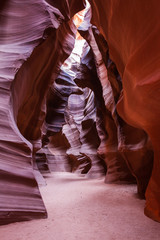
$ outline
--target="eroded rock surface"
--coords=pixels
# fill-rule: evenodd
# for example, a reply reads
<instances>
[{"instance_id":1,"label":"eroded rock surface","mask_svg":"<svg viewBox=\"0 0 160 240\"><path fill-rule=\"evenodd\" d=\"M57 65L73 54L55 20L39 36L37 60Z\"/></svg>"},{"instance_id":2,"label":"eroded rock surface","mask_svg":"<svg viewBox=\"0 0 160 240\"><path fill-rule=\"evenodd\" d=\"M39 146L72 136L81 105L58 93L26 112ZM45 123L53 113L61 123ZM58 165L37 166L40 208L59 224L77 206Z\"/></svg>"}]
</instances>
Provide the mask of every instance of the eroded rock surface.
<instances>
[{"instance_id":1,"label":"eroded rock surface","mask_svg":"<svg viewBox=\"0 0 160 240\"><path fill-rule=\"evenodd\" d=\"M1 3L0 22L0 30L1 34L0 41L1 58L0 73L0 143L0 172L1 184L0 193L1 197L0 212L0 224L23 220L28 220L33 218L46 217L46 211L38 189L37 183L34 176L32 155L40 147L39 140L41 137L41 129L45 113L45 95L59 68L62 63L70 54L74 44L75 27L70 19L75 13L83 8L83 1L79 1L78 5L73 1L39 1L35 0L25 1L19 1L9 0Z\"/></svg>"},{"instance_id":2,"label":"eroded rock surface","mask_svg":"<svg viewBox=\"0 0 160 240\"><path fill-rule=\"evenodd\" d=\"M46 152L49 168L55 171L63 168L61 167L57 168L57 162L61 165L71 165L68 170L84 174L88 173L88 177L93 177L104 174L105 171L104 166L104 162L97 154L97 149L101 143L105 144L106 135L104 127L104 123L103 114L99 113L105 109L101 86L96 73L96 69L92 52L86 41L77 33L77 37L74 48L69 58L64 63L61 68L61 70L51 89L48 96L47 107L47 113L45 121L46 131L46 144L44 144L44 152ZM69 144L68 148L64 152L64 147L65 145L63 141L64 137L65 137ZM57 145L53 138L59 139L59 144ZM47 145L49 141L48 150L47 152ZM47 143L47 135L49 139Z\"/></svg>"},{"instance_id":3,"label":"eroded rock surface","mask_svg":"<svg viewBox=\"0 0 160 240\"><path fill-rule=\"evenodd\" d=\"M117 105L118 112L123 119L132 126L143 129L150 137L154 151L154 161L152 173L146 193L146 203L145 214L155 220L160 221L160 193L159 189L160 183L160 177L159 173L160 169L159 164L160 159L159 144L160 143L159 132L160 127L159 122L160 110L159 106L160 96L159 91L160 87L159 76L160 78L159 66L160 62L159 47L160 38L159 9L159 1L157 0L151 2L141 1L128 1L123 4L123 1L101 1L98 0L94 1L90 1L92 8L92 22L96 25L107 41L109 48L110 57L115 63L122 79L123 89L120 99ZM133 171L138 167L140 172L144 173L146 170L145 165L148 161L149 154L145 155L143 150L141 153L135 155L132 167ZM131 157L132 153L129 153L128 159ZM137 161L141 154L143 157ZM137 142L137 137L134 131L135 136ZM144 168L140 169L143 164ZM127 131L130 129L125 128Z\"/></svg>"},{"instance_id":4,"label":"eroded rock surface","mask_svg":"<svg viewBox=\"0 0 160 240\"><path fill-rule=\"evenodd\" d=\"M142 196L146 195L146 203L145 214L155 220L160 222L160 170L159 163L160 153L159 146L160 142L159 133L160 126L159 122L160 108L159 80L160 74L159 70L160 58L158 48L160 40L159 8L159 0L149 2L136 0L123 2L122 0L113 1L109 0L90 0L91 8L87 8L83 17L82 11L77 18L72 19L74 14L83 9L85 5L84 1L71 0L67 1L36 0L22 1L9 0L0 2L0 56L1 60L0 71L0 175L1 182L0 193L1 200L0 209L0 224L47 216L45 207L41 198L35 178L38 172L37 163L40 171L75 171L92 176L104 170L101 161L105 160L107 167L106 182L132 182L136 179L138 187L138 193ZM73 50L75 38L81 50L80 54ZM76 24L80 34L76 35L77 31ZM80 21L84 18L84 22Z\"/></svg>"}]
</instances>

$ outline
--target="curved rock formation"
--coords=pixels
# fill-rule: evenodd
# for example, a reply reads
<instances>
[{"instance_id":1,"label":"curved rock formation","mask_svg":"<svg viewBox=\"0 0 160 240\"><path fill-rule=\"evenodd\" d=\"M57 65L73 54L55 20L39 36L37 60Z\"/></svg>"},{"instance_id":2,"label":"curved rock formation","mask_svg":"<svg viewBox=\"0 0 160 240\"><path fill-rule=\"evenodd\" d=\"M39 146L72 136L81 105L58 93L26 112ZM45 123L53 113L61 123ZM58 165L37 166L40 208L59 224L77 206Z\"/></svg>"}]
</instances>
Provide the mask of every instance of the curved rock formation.
<instances>
[{"instance_id":1,"label":"curved rock formation","mask_svg":"<svg viewBox=\"0 0 160 240\"><path fill-rule=\"evenodd\" d=\"M160 221L160 169L159 130L160 126L158 118L160 114L159 101L159 81L160 73L159 69L160 59L158 48L160 40L159 7L159 1L129 0L124 3L122 0L90 0L91 8L87 5L87 9L72 19L73 15L85 7L85 1L67 0L30 0L26 1L16 0L9 0L0 2L0 61L0 174L1 183L0 192L0 224L48 216L40 194L36 179L38 172L36 160L40 170L52 171L57 163L65 160L64 170L70 166L72 171L93 175L101 171L100 159L105 159L107 166L106 182L134 182L136 177L139 195L146 196L146 203L145 214L155 220ZM73 50L76 38L76 43L84 43L78 48L82 50L80 54ZM77 26L81 35L77 34ZM84 22L81 23L84 16Z\"/></svg>"},{"instance_id":2,"label":"curved rock formation","mask_svg":"<svg viewBox=\"0 0 160 240\"><path fill-rule=\"evenodd\" d=\"M160 177L159 173L160 169L159 159L160 157L159 144L160 140L159 135L159 129L160 127L158 118L160 114L159 101L160 96L159 91L160 87L159 76L160 78L159 66L160 62L159 47L160 38L159 9L159 1L156 0L151 2L141 1L128 1L123 4L121 0L115 1L90 0L92 7L92 22L96 25L107 41L109 48L110 57L114 61L121 76L123 85L123 91L117 106L118 111L121 117L132 126L140 128L146 131L151 140L154 151L154 163L152 173L146 193L146 203L145 214L155 220L160 221L160 193L159 189L160 183ZM137 164L134 163L133 169L135 169ZM147 161L144 157L142 162Z\"/></svg>"},{"instance_id":3,"label":"curved rock formation","mask_svg":"<svg viewBox=\"0 0 160 240\"><path fill-rule=\"evenodd\" d=\"M26 2L22 1L8 0L10 1L2 1L0 14L1 18L0 27L1 34L0 43L1 54L0 77L0 100L1 104L0 109L0 154L1 188L0 193L1 197L0 212L0 224L29 219L42 217L46 217L46 211L38 189L34 175L32 154L40 147L39 140L41 136L41 129L45 113L44 103L47 91L52 81L54 80L60 65L70 55L74 42L74 35L76 29L71 20L67 22L75 13L84 7L83 1L79 1L78 5L73 1L44 1L30 0Z\"/></svg>"},{"instance_id":4,"label":"curved rock formation","mask_svg":"<svg viewBox=\"0 0 160 240\"><path fill-rule=\"evenodd\" d=\"M105 134L104 127L102 123L103 121L100 116L100 111L105 109L101 86L96 73L93 55L88 45L84 39L77 34L77 37L73 51L69 57L64 63L58 76L53 85L49 94L47 103L46 128L46 136L53 136L50 140L49 146L50 151L46 152L46 147L43 148L47 155L48 163L51 169L55 171L57 169L56 162L58 160L60 164L66 165L66 156L68 156L69 163L71 164L71 171L79 171L78 169L80 166L80 172L85 173L89 172L88 176L94 177L105 172L102 165L101 167L101 161L97 155L97 149L100 143L105 142ZM63 146L57 145L54 140L54 136L60 140L61 135L62 145L64 144L63 140L64 134L70 146L67 150L65 156ZM84 162L89 165L84 167L87 171L83 169ZM55 155L51 157L51 152ZM62 130L62 133L58 132Z\"/></svg>"},{"instance_id":5,"label":"curved rock formation","mask_svg":"<svg viewBox=\"0 0 160 240\"><path fill-rule=\"evenodd\" d=\"M83 24L79 28L80 33L86 38L92 48L97 68L97 72L102 86L105 103L106 110L103 110L105 117L107 135L106 142L105 155L106 155L105 159L107 164L107 169L106 182L133 182L134 180L133 176L135 176L137 181L138 187L138 192L141 197L144 197L147 185L151 174L152 166L152 162L153 156L152 151L149 147L147 134L143 131L132 127L125 123L116 112L116 105L120 95L122 87L121 79L118 73L115 65L110 59L108 53L108 45L103 37L99 32L95 26L91 26L89 16L91 15L89 10L84 19ZM135 155L137 159L135 164Z\"/></svg>"}]
</instances>

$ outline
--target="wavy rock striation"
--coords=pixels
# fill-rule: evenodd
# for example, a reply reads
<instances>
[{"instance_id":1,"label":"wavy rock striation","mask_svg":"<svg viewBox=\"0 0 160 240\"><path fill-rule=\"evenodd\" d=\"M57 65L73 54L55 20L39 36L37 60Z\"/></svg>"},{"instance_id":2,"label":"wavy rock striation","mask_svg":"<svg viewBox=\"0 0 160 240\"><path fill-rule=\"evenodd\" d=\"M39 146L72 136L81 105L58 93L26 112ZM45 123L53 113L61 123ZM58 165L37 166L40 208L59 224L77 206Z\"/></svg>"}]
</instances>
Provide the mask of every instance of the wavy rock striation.
<instances>
[{"instance_id":1,"label":"wavy rock striation","mask_svg":"<svg viewBox=\"0 0 160 240\"><path fill-rule=\"evenodd\" d=\"M133 176L135 176L138 184L138 192L141 197L143 197L150 177L152 166L152 161L153 155L152 151L149 147L147 134L143 131L132 127L125 123L120 117L117 113L116 109L116 105L120 95L122 87L121 79L119 75L115 65L110 59L108 53L108 45L104 38L99 32L95 26L91 26L90 21L90 13L89 10L84 19L83 24L79 28L80 33L86 38L91 47L93 51L94 58L96 63L97 71L102 87L106 110L103 111L105 115L107 136L105 147L102 151L101 146L100 148L102 152L104 152L106 156L105 158L107 165L107 169L106 182L133 182L134 180ZM135 164L135 155L137 159Z\"/></svg>"},{"instance_id":2,"label":"wavy rock striation","mask_svg":"<svg viewBox=\"0 0 160 240\"><path fill-rule=\"evenodd\" d=\"M0 161L0 224L48 216L36 182L38 172L37 165L41 171L60 170L76 171L89 176L101 175L104 170L100 159L105 159L107 166L106 182L132 182L137 181L138 192L142 197L146 196L146 203L145 214L155 220L160 222L160 166L159 162L160 154L159 146L160 142L159 133L160 125L159 121L160 109L159 79L160 75L159 69L160 57L158 49L160 37L159 10L159 4L158 0L147 3L143 0L128 1L124 4L122 0L113 1L109 0L90 0L91 9L87 2L87 8L84 12L80 12L73 20L73 15L84 8L86 1L66 0L31 0L27 1L13 0L0 2L0 60ZM57 169L62 161L63 169ZM76 43L80 52L76 50ZM79 32L81 36L77 33L77 27Z\"/></svg>"},{"instance_id":3,"label":"wavy rock striation","mask_svg":"<svg viewBox=\"0 0 160 240\"><path fill-rule=\"evenodd\" d=\"M84 6L81 0L77 6L76 1L46 1L30 0L26 2L18 0L11 0L7 1L2 1L0 11L0 29L1 33L0 44L1 63L0 68L0 138L0 176L1 180L0 197L0 224L42 217L47 217L46 210L42 201L34 174L34 166L33 157L34 153L40 146L41 130L45 115L45 96L50 85L54 80L58 73L59 68L62 63L70 54L74 44L74 37L76 29L71 20L67 22L77 11L81 10Z\"/></svg>"},{"instance_id":4,"label":"wavy rock striation","mask_svg":"<svg viewBox=\"0 0 160 240\"><path fill-rule=\"evenodd\" d=\"M57 164L62 165L67 165L66 162L69 161L70 171L78 171L82 173L86 173L89 171L88 176L93 177L104 174L104 169L98 156L97 155L97 149L100 143L105 141L105 132L102 119L100 115L100 110L102 110L101 102L103 102L103 109L105 109L101 86L96 73L93 55L88 44L82 37L76 40L74 48L71 54L61 67L61 70L51 89L48 96L46 122L46 136L45 140L47 145L47 135L49 138L48 152L46 146L44 146L43 150L46 154L50 170L57 171ZM65 151L64 137L68 142L69 146ZM58 145L54 139L58 139ZM61 166L58 169L63 169ZM85 169L81 166L83 165Z\"/></svg>"},{"instance_id":5,"label":"wavy rock striation","mask_svg":"<svg viewBox=\"0 0 160 240\"><path fill-rule=\"evenodd\" d=\"M159 158L160 160L159 142L160 144L159 131L160 125L158 120L160 115L159 101L160 95L159 93L160 85L159 79L160 75L159 69L160 57L158 49L160 38L159 9L159 1L156 0L151 2L141 1L128 1L123 4L121 0L115 1L104 1L90 1L92 8L92 23L96 25L108 43L110 56L115 63L122 79L123 90L117 105L117 109L120 116L128 123L133 126L144 130L149 135L154 151L154 159L153 168L146 192L146 201L145 214L155 220L160 222L160 193L159 189L160 185L160 177L159 173L160 169ZM145 175L147 169L149 165L148 160L150 156L148 153L145 153L146 145L148 149L150 145L146 141L148 139L143 137L143 142L140 137L143 133L137 135L134 131L127 127L123 128L125 133L131 130L131 134L133 138L137 143L136 149L144 145L143 151L138 152L136 153L135 149L126 155L128 159L134 157L133 161L130 161L132 170Z\"/></svg>"}]
</instances>

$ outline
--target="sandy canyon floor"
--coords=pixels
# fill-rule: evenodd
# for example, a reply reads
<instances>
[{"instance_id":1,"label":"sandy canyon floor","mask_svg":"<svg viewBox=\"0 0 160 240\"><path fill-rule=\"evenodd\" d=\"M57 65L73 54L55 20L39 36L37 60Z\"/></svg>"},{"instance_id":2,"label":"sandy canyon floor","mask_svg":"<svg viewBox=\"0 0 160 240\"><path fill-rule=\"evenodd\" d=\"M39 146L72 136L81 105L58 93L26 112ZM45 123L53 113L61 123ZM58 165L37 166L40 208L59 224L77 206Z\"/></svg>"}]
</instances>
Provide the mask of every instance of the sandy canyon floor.
<instances>
[{"instance_id":1,"label":"sandy canyon floor","mask_svg":"<svg viewBox=\"0 0 160 240\"><path fill-rule=\"evenodd\" d=\"M46 180L47 185L40 188L48 213L48 219L43 219L17 223L13 223L8 225L0 226L0 239L3 240L83 240L160 240L160 223L155 222L145 216L143 212L145 201L137 198L136 191L136 185L128 185L104 184L104 178L94 179L90 179L69 173L54 173L47 175Z\"/></svg>"}]
</instances>

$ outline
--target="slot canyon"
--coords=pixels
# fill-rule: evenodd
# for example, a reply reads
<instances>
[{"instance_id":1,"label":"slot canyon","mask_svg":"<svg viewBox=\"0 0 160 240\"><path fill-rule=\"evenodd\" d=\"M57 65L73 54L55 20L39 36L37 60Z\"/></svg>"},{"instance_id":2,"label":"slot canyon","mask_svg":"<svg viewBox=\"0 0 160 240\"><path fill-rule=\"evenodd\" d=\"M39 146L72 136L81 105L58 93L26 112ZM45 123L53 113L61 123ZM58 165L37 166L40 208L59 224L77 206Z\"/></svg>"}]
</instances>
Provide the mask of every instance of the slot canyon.
<instances>
[{"instance_id":1,"label":"slot canyon","mask_svg":"<svg viewBox=\"0 0 160 240\"><path fill-rule=\"evenodd\" d=\"M160 239L160 96L160 2L156 0L42 0L1 0L0 7L0 239L7 240L43 239L50 240L80 239L93 240L135 239L156 240Z\"/></svg>"}]
</instances>

